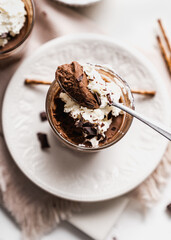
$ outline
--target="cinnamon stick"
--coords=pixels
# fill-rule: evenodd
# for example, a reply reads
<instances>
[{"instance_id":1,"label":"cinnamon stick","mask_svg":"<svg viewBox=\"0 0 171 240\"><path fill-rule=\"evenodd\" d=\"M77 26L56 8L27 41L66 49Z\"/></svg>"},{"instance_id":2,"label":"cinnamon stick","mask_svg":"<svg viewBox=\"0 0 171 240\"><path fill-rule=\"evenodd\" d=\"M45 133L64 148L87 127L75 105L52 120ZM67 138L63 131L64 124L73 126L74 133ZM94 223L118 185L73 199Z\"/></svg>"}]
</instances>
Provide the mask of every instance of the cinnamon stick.
<instances>
[{"instance_id":1,"label":"cinnamon stick","mask_svg":"<svg viewBox=\"0 0 171 240\"><path fill-rule=\"evenodd\" d=\"M37 80L29 79L25 79L24 83L27 85L31 85L33 84L38 85L40 84L45 85L49 85L52 83L48 81ZM153 96L157 93L155 91L139 90L132 90L130 91L134 94L138 94L145 95Z\"/></svg>"},{"instance_id":2,"label":"cinnamon stick","mask_svg":"<svg viewBox=\"0 0 171 240\"><path fill-rule=\"evenodd\" d=\"M164 38L170 53L171 53L171 46L168 38L164 29L161 19L158 19L158 23Z\"/></svg>"},{"instance_id":3,"label":"cinnamon stick","mask_svg":"<svg viewBox=\"0 0 171 240\"><path fill-rule=\"evenodd\" d=\"M163 45L160 37L158 35L157 37L158 45L159 45L161 52L166 64L168 70L170 75L171 75L171 62L169 57L168 57Z\"/></svg>"}]
</instances>

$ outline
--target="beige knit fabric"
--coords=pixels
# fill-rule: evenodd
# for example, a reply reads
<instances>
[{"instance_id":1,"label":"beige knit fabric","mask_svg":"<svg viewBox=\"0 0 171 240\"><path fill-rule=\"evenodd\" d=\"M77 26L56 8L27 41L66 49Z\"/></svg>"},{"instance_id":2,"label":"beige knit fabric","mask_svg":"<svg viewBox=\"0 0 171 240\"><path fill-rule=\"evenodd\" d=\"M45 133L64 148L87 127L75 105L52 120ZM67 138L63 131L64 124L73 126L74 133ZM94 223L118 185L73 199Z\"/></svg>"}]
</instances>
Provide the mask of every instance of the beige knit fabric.
<instances>
[{"instance_id":1,"label":"beige knit fabric","mask_svg":"<svg viewBox=\"0 0 171 240\"><path fill-rule=\"evenodd\" d=\"M150 207L152 204L160 199L162 192L162 188L167 182L167 180L171 173L171 143L169 143L166 151L160 163L154 172L142 183L132 192L132 197L137 200L143 205L146 207Z\"/></svg>"},{"instance_id":2,"label":"beige knit fabric","mask_svg":"<svg viewBox=\"0 0 171 240\"><path fill-rule=\"evenodd\" d=\"M21 229L23 233L24 239L36 239L40 237L55 227L60 221L65 219L69 217L71 211L79 211L79 204L74 202L61 199L54 196L42 190L31 182L19 169L15 164L9 154L5 144L1 135L0 137L0 188L1 204L7 209Z\"/></svg>"}]
</instances>

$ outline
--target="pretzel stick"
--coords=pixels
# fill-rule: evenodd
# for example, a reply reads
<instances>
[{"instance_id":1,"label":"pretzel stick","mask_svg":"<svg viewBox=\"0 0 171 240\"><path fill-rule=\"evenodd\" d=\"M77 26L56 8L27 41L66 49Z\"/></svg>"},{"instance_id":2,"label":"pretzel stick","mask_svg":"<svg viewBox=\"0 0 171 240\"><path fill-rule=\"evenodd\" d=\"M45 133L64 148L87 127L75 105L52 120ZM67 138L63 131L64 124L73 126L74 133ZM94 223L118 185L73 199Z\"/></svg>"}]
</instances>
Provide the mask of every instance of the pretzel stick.
<instances>
[{"instance_id":1,"label":"pretzel stick","mask_svg":"<svg viewBox=\"0 0 171 240\"><path fill-rule=\"evenodd\" d=\"M25 79L24 84L29 85L35 84L36 85L42 84L43 85L51 85L51 82L47 81L36 80L30 79ZM153 96L157 93L154 91L138 90L131 90L132 93L137 94L146 95Z\"/></svg>"},{"instance_id":2,"label":"pretzel stick","mask_svg":"<svg viewBox=\"0 0 171 240\"><path fill-rule=\"evenodd\" d=\"M171 76L171 65L170 60L167 55L163 45L161 41L161 39L158 35L157 37L157 40L162 54L165 61L167 67L170 74Z\"/></svg>"},{"instance_id":3,"label":"pretzel stick","mask_svg":"<svg viewBox=\"0 0 171 240\"><path fill-rule=\"evenodd\" d=\"M134 94L139 94L143 95L154 96L156 93L156 91L152 91L140 90L133 90L133 89L130 91Z\"/></svg>"},{"instance_id":4,"label":"pretzel stick","mask_svg":"<svg viewBox=\"0 0 171 240\"><path fill-rule=\"evenodd\" d=\"M171 54L171 46L169 42L169 40L167 36L161 21L162 20L158 19L158 23L162 32L163 35L168 48Z\"/></svg>"},{"instance_id":5,"label":"pretzel stick","mask_svg":"<svg viewBox=\"0 0 171 240\"><path fill-rule=\"evenodd\" d=\"M38 85L40 84L45 85L51 85L51 82L38 80L29 79L25 79L24 84L27 85L35 84Z\"/></svg>"}]
</instances>

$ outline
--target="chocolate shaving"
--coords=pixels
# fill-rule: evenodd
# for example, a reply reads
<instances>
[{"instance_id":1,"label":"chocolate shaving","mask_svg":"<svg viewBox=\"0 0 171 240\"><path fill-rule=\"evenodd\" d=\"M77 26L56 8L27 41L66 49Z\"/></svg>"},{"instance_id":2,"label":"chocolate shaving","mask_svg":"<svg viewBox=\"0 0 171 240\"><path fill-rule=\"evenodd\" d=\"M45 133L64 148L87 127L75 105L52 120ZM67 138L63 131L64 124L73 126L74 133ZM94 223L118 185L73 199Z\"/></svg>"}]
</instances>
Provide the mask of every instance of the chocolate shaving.
<instances>
[{"instance_id":1,"label":"chocolate shaving","mask_svg":"<svg viewBox=\"0 0 171 240\"><path fill-rule=\"evenodd\" d=\"M47 120L47 116L45 112L41 112L40 115L41 122L42 121L46 121Z\"/></svg>"},{"instance_id":2,"label":"chocolate shaving","mask_svg":"<svg viewBox=\"0 0 171 240\"><path fill-rule=\"evenodd\" d=\"M109 121L112 117L112 111L110 111L107 117Z\"/></svg>"},{"instance_id":3,"label":"chocolate shaving","mask_svg":"<svg viewBox=\"0 0 171 240\"><path fill-rule=\"evenodd\" d=\"M94 127L95 125L95 124L88 122L84 122L83 125L83 127Z\"/></svg>"},{"instance_id":4,"label":"chocolate shaving","mask_svg":"<svg viewBox=\"0 0 171 240\"><path fill-rule=\"evenodd\" d=\"M78 128L82 128L84 121L83 117L81 115L80 119L79 119L75 122L75 126Z\"/></svg>"},{"instance_id":5,"label":"chocolate shaving","mask_svg":"<svg viewBox=\"0 0 171 240\"><path fill-rule=\"evenodd\" d=\"M95 91L94 96L99 106L101 105L101 100L98 93L96 92Z\"/></svg>"},{"instance_id":6,"label":"chocolate shaving","mask_svg":"<svg viewBox=\"0 0 171 240\"><path fill-rule=\"evenodd\" d=\"M37 133L38 140L40 141L41 148L43 149L50 148L50 146L48 142L47 135L44 133L39 133L41 132Z\"/></svg>"},{"instance_id":7,"label":"chocolate shaving","mask_svg":"<svg viewBox=\"0 0 171 240\"><path fill-rule=\"evenodd\" d=\"M108 92L107 97L107 98L110 104L114 103L112 102L110 94Z\"/></svg>"},{"instance_id":8,"label":"chocolate shaving","mask_svg":"<svg viewBox=\"0 0 171 240\"><path fill-rule=\"evenodd\" d=\"M83 127L83 131L89 136L96 136L97 134L97 130L95 128L89 127Z\"/></svg>"},{"instance_id":9,"label":"chocolate shaving","mask_svg":"<svg viewBox=\"0 0 171 240\"><path fill-rule=\"evenodd\" d=\"M119 103L123 103L123 101L122 97L120 97L119 102Z\"/></svg>"}]
</instances>

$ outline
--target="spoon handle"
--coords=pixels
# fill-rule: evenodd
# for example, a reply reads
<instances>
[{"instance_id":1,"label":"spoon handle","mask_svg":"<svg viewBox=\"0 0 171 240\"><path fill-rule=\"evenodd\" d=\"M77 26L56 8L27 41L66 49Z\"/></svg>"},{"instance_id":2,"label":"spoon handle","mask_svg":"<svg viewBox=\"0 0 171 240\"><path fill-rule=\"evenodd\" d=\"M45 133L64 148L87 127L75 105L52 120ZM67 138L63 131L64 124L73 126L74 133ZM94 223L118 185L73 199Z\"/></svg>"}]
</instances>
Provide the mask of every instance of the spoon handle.
<instances>
[{"instance_id":1,"label":"spoon handle","mask_svg":"<svg viewBox=\"0 0 171 240\"><path fill-rule=\"evenodd\" d=\"M118 108L124 111L133 116L147 125L152 128L165 137L169 140L171 141L171 128L165 126L160 123L158 123L150 119L149 119L141 114L137 112L134 110L130 109L130 108L123 105L119 103L113 103L110 105L113 105Z\"/></svg>"}]
</instances>

